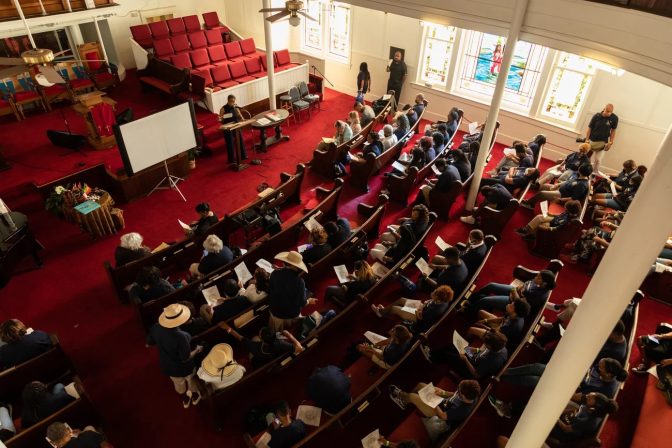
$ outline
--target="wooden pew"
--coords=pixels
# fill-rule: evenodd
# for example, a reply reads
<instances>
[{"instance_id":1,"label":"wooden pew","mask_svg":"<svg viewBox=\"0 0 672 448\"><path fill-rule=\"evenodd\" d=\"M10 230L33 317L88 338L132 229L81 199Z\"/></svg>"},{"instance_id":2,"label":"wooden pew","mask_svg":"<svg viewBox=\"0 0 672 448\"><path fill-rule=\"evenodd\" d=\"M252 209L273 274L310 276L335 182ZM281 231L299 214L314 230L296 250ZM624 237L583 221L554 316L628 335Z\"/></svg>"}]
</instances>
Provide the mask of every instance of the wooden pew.
<instances>
[{"instance_id":1,"label":"wooden pew","mask_svg":"<svg viewBox=\"0 0 672 448\"><path fill-rule=\"evenodd\" d=\"M350 166L350 183L354 186L368 192L369 189L368 182L371 176L385 166L398 158L403 148L414 134L422 119L427 107L427 102L425 99L425 108L418 118L418 119L405 135L394 145L387 150L376 156L370 153L366 154L363 158L351 161ZM385 110L381 113L385 114Z\"/></svg>"},{"instance_id":2,"label":"wooden pew","mask_svg":"<svg viewBox=\"0 0 672 448\"><path fill-rule=\"evenodd\" d=\"M240 228L238 217L247 211L266 203L278 206L286 202L300 203L300 194L301 186L305 173L305 168L304 164L298 164L296 174L280 173L280 185L271 193L263 198L258 198L247 205L227 215L209 229L204 235L190 237L171 245L165 249L149 255L143 258L114 268L108 260L103 263L120 301L127 302L128 296L127 287L135 281L138 274L143 267L155 266L163 271L184 269L197 258L202 251L202 243L208 235L214 234L220 237L226 245L230 244L229 235Z\"/></svg>"},{"instance_id":3,"label":"wooden pew","mask_svg":"<svg viewBox=\"0 0 672 448\"><path fill-rule=\"evenodd\" d=\"M189 90L190 69L180 69L171 64L154 57L149 53L147 67L137 71L138 79L144 92L151 88L157 89L166 93L176 99L178 94Z\"/></svg>"},{"instance_id":4,"label":"wooden pew","mask_svg":"<svg viewBox=\"0 0 672 448\"><path fill-rule=\"evenodd\" d=\"M672 272L665 271L660 273L654 272L650 273L645 279L641 287L644 292L651 297L669 304L672 304Z\"/></svg>"},{"instance_id":5,"label":"wooden pew","mask_svg":"<svg viewBox=\"0 0 672 448\"><path fill-rule=\"evenodd\" d=\"M401 175L395 174L391 174L388 180L388 184L387 188L390 193L390 199L406 206L408 203L408 198L413 187L424 180L428 176L433 173L432 167L439 158L444 155L451 148L453 140L457 132L455 132L445 144L444 148L441 153L437 154L435 158L419 170L415 167L408 167L405 174ZM459 119L457 127L459 130L463 115L463 110L458 110Z\"/></svg>"},{"instance_id":6,"label":"wooden pew","mask_svg":"<svg viewBox=\"0 0 672 448\"><path fill-rule=\"evenodd\" d=\"M360 146L365 141L368 134L372 129L375 123L381 119L382 112L376 118L369 123L358 133L354 134L352 138L340 145L333 143L329 144L324 150L320 149L315 149L313 153L313 157L309 164L311 170L327 178L334 179L334 163L341 158L344 154Z\"/></svg>"},{"instance_id":7,"label":"wooden pew","mask_svg":"<svg viewBox=\"0 0 672 448\"><path fill-rule=\"evenodd\" d=\"M0 241L0 288L2 288L10 281L13 271L26 256L31 256L38 267L42 266L42 260L38 252L44 248L35 238L27 223L8 235L4 240ZM1 226L5 223L0 223Z\"/></svg>"}]
</instances>

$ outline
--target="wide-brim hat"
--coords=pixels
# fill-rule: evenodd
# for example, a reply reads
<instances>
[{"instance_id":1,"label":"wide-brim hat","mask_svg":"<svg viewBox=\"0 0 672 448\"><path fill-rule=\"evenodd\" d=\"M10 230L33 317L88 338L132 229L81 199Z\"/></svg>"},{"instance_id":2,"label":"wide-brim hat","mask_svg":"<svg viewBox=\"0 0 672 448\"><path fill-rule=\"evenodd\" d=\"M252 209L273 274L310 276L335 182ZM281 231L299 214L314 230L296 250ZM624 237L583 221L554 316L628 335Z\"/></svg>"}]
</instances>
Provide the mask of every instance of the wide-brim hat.
<instances>
[{"instance_id":1,"label":"wide-brim hat","mask_svg":"<svg viewBox=\"0 0 672 448\"><path fill-rule=\"evenodd\" d=\"M205 372L214 377L226 377L232 375L236 368L236 363L233 357L233 351L231 346L225 343L221 343L214 346L202 362L201 366Z\"/></svg>"},{"instance_id":2,"label":"wide-brim hat","mask_svg":"<svg viewBox=\"0 0 672 448\"><path fill-rule=\"evenodd\" d=\"M276 259L300 269L306 273L308 273L307 267L303 261L303 257L299 252L295 251L290 251L288 252L282 252L276 255L275 258Z\"/></svg>"},{"instance_id":3,"label":"wide-brim hat","mask_svg":"<svg viewBox=\"0 0 672 448\"><path fill-rule=\"evenodd\" d=\"M179 304L172 304L165 308L159 318L159 323L162 327L167 328L175 328L185 323L190 319L191 315L190 309L183 305Z\"/></svg>"}]
</instances>

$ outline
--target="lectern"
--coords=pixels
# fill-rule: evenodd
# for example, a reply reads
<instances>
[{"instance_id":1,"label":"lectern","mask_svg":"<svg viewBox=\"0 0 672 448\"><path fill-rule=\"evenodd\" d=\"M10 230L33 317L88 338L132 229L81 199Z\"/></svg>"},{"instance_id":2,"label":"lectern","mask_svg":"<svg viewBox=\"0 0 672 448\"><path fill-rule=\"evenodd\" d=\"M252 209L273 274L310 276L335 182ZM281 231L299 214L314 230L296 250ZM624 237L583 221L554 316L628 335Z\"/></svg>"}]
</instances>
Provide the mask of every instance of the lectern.
<instances>
[{"instance_id":1,"label":"lectern","mask_svg":"<svg viewBox=\"0 0 672 448\"><path fill-rule=\"evenodd\" d=\"M234 153L235 157L234 170L239 172L250 166L246 163L242 163L242 153L241 142L242 138L241 131L256 120L250 119L239 122L226 123L220 126L220 130L224 131L228 131L232 133L232 139L234 143Z\"/></svg>"}]
</instances>

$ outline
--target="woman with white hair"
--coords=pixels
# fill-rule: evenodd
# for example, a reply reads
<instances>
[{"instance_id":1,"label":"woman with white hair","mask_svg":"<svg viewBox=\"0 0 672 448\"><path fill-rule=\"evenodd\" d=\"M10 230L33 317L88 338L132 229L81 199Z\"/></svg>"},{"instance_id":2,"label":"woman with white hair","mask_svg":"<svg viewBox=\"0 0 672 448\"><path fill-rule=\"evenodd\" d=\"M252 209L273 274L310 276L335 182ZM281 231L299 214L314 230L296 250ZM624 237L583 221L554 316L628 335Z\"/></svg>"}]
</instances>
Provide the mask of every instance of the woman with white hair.
<instances>
[{"instance_id":1,"label":"woman with white hair","mask_svg":"<svg viewBox=\"0 0 672 448\"><path fill-rule=\"evenodd\" d=\"M395 127L394 133L398 140L402 138L409 132L410 128L410 123L407 115L404 112L400 111L395 114L394 119L394 129Z\"/></svg>"},{"instance_id":2,"label":"woman with white hair","mask_svg":"<svg viewBox=\"0 0 672 448\"><path fill-rule=\"evenodd\" d=\"M394 130L392 126L387 124L382 128L383 137L381 140L383 147L384 151L388 150L391 147L395 145L398 141L397 137L394 133Z\"/></svg>"},{"instance_id":3,"label":"woman with white hair","mask_svg":"<svg viewBox=\"0 0 672 448\"><path fill-rule=\"evenodd\" d=\"M115 263L117 267L122 266L133 261L140 259L152 253L148 247L143 246L143 238L139 233L131 232L121 236L120 240L120 244L115 250Z\"/></svg>"},{"instance_id":4,"label":"woman with white hair","mask_svg":"<svg viewBox=\"0 0 672 448\"><path fill-rule=\"evenodd\" d=\"M190 267L189 272L193 278L198 278L204 276L217 269L230 263L233 259L233 253L228 247L224 245L222 240L214 234L212 234L207 237L203 243L204 250L203 255L199 263L193 263Z\"/></svg>"}]
</instances>

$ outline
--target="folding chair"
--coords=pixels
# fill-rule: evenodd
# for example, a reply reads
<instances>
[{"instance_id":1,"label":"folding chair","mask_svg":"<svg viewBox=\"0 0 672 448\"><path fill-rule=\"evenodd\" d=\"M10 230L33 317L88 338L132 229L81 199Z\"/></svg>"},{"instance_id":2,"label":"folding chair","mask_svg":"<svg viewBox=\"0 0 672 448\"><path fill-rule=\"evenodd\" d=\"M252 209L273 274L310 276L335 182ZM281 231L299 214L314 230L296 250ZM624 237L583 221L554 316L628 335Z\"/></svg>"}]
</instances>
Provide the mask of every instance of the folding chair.
<instances>
[{"instance_id":1,"label":"folding chair","mask_svg":"<svg viewBox=\"0 0 672 448\"><path fill-rule=\"evenodd\" d=\"M311 118L310 109L310 103L302 99L299 90L296 86L292 86L289 90L288 94L291 98L292 108L296 110L295 119L296 122L296 116L300 114L298 113L303 110L307 110L309 115L309 119Z\"/></svg>"},{"instance_id":2,"label":"folding chair","mask_svg":"<svg viewBox=\"0 0 672 448\"><path fill-rule=\"evenodd\" d=\"M306 101L311 105L316 104L320 111L320 99L318 95L310 93L307 85L305 81L301 81L298 86L300 94L302 99Z\"/></svg>"}]
</instances>

